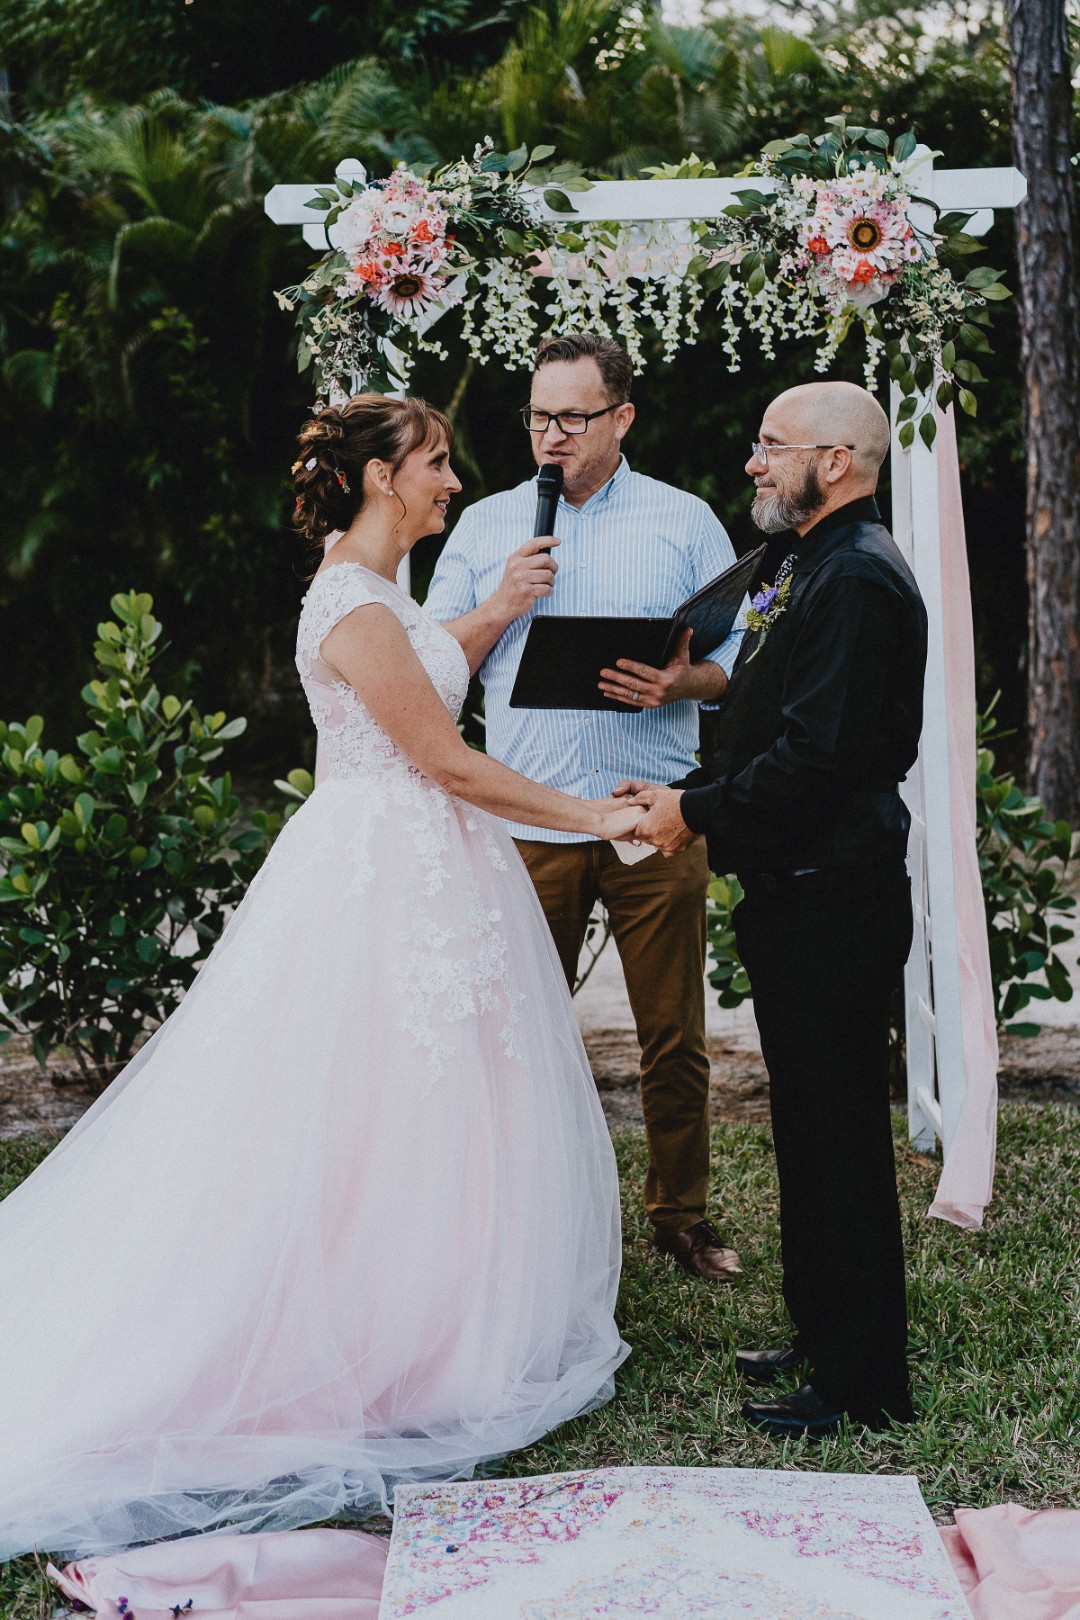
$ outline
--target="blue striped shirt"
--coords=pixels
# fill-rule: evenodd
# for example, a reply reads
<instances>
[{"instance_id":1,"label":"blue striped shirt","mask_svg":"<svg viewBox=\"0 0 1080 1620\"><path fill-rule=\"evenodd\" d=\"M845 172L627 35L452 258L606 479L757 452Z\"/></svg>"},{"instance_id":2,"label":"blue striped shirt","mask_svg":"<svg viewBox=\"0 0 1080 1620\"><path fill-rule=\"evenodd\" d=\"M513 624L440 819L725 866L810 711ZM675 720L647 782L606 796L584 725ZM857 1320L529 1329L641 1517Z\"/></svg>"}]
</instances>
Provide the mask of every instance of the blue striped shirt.
<instances>
[{"instance_id":1,"label":"blue striped shirt","mask_svg":"<svg viewBox=\"0 0 1080 1620\"><path fill-rule=\"evenodd\" d=\"M668 783L693 769L698 742L697 705L688 699L637 713L509 708L509 701L532 614L663 617L736 560L725 530L703 500L631 470L624 457L612 478L579 509L560 499L555 530L562 543L554 554L558 565L553 592L508 627L479 670L485 691L487 750L492 756L525 775L570 794L590 799L608 795L627 776ZM461 617L489 598L500 585L507 558L531 535L536 506L536 478L465 508L439 559L425 607L441 623ZM563 843L582 842L582 835L506 823L514 836ZM736 631L710 656L730 674L742 634Z\"/></svg>"}]
</instances>

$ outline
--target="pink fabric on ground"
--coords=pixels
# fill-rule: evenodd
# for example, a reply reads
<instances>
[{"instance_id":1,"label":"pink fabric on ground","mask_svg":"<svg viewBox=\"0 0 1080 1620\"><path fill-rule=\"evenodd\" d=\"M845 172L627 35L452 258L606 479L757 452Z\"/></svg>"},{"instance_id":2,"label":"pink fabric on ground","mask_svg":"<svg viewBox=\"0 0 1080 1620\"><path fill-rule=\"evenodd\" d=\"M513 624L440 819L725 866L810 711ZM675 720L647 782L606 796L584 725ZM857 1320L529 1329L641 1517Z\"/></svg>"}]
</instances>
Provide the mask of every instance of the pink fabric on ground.
<instances>
[{"instance_id":1,"label":"pink fabric on ground","mask_svg":"<svg viewBox=\"0 0 1080 1620\"><path fill-rule=\"evenodd\" d=\"M956 1524L940 1531L975 1620L1080 1620L1080 1510L1028 1510L1012 1503L987 1508L957 1510Z\"/></svg>"},{"instance_id":2,"label":"pink fabric on ground","mask_svg":"<svg viewBox=\"0 0 1080 1620\"><path fill-rule=\"evenodd\" d=\"M979 1228L992 1193L996 1146L998 1048L984 904L976 848L976 704L972 613L954 415L938 412L939 504L941 531L941 561L952 816L954 831L954 874L960 966L960 993L966 1093L930 1214L967 1228Z\"/></svg>"},{"instance_id":3,"label":"pink fabric on ground","mask_svg":"<svg viewBox=\"0 0 1080 1620\"><path fill-rule=\"evenodd\" d=\"M88 1558L68 1565L61 1573L50 1564L47 1571L66 1596L94 1611L116 1617L120 1599L125 1598L134 1620L171 1620L176 1605L193 1620L377 1620L388 1546L387 1540L354 1530L308 1529L281 1533L202 1536L153 1544L105 1557Z\"/></svg>"}]
</instances>

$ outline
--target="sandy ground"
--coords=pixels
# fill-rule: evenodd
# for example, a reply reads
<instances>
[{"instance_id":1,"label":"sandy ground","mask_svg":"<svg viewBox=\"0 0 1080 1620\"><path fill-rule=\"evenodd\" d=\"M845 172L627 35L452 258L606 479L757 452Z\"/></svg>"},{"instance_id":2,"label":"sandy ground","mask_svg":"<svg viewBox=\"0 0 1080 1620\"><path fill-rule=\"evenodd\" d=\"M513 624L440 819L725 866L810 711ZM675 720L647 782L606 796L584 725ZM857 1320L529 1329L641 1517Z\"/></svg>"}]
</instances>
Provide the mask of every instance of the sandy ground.
<instances>
[{"instance_id":1,"label":"sandy ground","mask_svg":"<svg viewBox=\"0 0 1080 1620\"><path fill-rule=\"evenodd\" d=\"M614 944L609 942L576 999L579 1022L608 1119L612 1124L641 1123L640 1101L636 1085L640 1053L621 967ZM1034 1003L1023 1015L1043 1024L1042 1034L1034 1038L1001 1037L1000 1094L1005 1100L1066 1101L1080 1106L1080 964L1072 960L1071 949L1065 958L1071 962L1074 1001ZM706 984L706 1026L711 1065L711 1106L714 1119L768 1119L768 1084L751 1004L732 1011L719 1008L713 989Z\"/></svg>"}]
</instances>

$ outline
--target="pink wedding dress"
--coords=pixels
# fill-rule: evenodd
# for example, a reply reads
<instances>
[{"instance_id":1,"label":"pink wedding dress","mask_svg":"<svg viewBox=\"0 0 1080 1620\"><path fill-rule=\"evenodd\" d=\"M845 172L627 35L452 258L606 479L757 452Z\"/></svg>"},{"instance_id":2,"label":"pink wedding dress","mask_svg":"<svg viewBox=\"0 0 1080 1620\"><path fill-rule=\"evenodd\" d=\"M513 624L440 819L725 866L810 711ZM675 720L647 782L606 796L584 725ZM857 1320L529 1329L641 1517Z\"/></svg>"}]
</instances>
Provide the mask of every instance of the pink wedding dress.
<instances>
[{"instance_id":1,"label":"pink wedding dress","mask_svg":"<svg viewBox=\"0 0 1080 1620\"><path fill-rule=\"evenodd\" d=\"M526 871L501 823L443 791L399 751L318 653L329 630L351 610L378 601L393 609L451 713L462 704L469 676L460 646L397 587L356 564L338 564L313 580L300 621L297 662L330 768L312 797L290 821L183 1004L36 1172L0 1206L0 1559L34 1548L87 1556L178 1533L289 1528L391 1500L395 1482L467 1476L479 1462L522 1446L611 1396L613 1372L627 1353L613 1320L621 1248L615 1161L558 961Z\"/></svg>"}]
</instances>

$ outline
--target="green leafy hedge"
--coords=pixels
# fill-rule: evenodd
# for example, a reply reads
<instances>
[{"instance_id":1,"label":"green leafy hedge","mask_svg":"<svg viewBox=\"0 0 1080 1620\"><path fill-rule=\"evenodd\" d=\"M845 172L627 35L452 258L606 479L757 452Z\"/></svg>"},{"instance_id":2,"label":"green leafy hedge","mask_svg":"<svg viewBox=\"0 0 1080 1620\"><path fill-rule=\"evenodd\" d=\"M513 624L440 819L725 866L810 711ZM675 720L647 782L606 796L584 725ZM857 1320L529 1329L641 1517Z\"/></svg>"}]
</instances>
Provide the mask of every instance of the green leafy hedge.
<instances>
[{"instance_id":1,"label":"green leafy hedge","mask_svg":"<svg viewBox=\"0 0 1080 1620\"><path fill-rule=\"evenodd\" d=\"M1040 1024L1014 1019L1032 1000L1070 1000L1073 994L1067 969L1057 951L1075 937L1072 919L1077 903L1064 887L1068 866L1077 849L1078 837L1065 821L1049 821L1039 798L1025 796L1009 773L995 773L995 755L986 743L999 732L993 714L997 697L978 721L977 846L989 931L990 957L997 1023L1011 1033L1028 1036L1039 1033Z\"/></svg>"},{"instance_id":2,"label":"green leafy hedge","mask_svg":"<svg viewBox=\"0 0 1080 1620\"><path fill-rule=\"evenodd\" d=\"M46 746L41 716L0 727L0 1040L27 1029L40 1064L59 1046L69 1049L84 1077L100 1084L175 1007L264 858L284 817L259 811L245 821L228 772L213 776L210 768L247 722L218 713L202 716L191 703L160 693L152 672L162 628L149 595L132 592L112 597L113 619L99 624L95 655L99 675L83 689L90 724L70 754ZM308 774L294 771L284 789L296 799L310 789Z\"/></svg>"}]
</instances>

